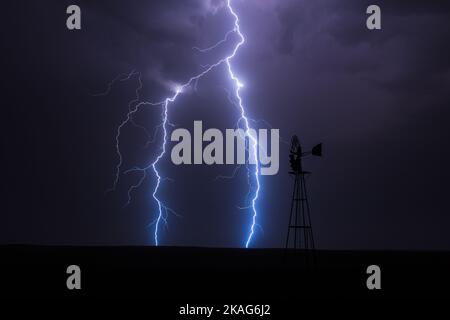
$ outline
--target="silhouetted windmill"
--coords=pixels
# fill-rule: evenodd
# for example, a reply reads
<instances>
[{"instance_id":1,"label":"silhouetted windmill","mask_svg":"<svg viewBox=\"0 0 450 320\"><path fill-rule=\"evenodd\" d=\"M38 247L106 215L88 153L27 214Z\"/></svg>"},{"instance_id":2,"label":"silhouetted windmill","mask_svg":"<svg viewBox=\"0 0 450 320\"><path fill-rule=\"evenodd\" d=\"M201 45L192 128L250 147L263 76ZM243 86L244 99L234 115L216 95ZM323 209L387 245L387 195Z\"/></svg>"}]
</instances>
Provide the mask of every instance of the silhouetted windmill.
<instances>
[{"instance_id":1,"label":"silhouetted windmill","mask_svg":"<svg viewBox=\"0 0 450 320\"><path fill-rule=\"evenodd\" d=\"M289 158L291 169L289 173L294 176L294 185L289 222L286 244L286 248L313 250L315 249L311 223L310 210L305 180L305 176L311 172L303 171L301 159L307 155L322 156L322 144L319 144L313 147L311 151L303 152L297 136L293 135L291 142L291 146Z\"/></svg>"}]
</instances>

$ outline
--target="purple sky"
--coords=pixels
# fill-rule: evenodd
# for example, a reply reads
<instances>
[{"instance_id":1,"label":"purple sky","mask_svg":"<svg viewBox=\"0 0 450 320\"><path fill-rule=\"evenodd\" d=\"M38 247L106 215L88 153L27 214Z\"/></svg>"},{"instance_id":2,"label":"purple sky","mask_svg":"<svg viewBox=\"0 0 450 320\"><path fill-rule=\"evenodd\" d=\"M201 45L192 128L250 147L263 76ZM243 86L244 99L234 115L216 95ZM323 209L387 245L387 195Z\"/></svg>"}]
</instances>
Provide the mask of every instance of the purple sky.
<instances>
[{"instance_id":1,"label":"purple sky","mask_svg":"<svg viewBox=\"0 0 450 320\"><path fill-rule=\"evenodd\" d=\"M450 176L448 142L450 59L449 34L450 6L443 1L377 1L382 10L382 31L368 31L365 26L367 1L234 0L247 41L233 63L244 83L243 98L251 118L265 120L279 130L286 141L295 133L306 147L324 142L324 157L309 160L304 164L313 174L308 180L311 199L313 227L318 248L330 249L450 249L447 181ZM198 54L192 46L206 47L219 40L232 26L233 21L218 1L78 1L83 13L83 30L70 33L65 28L65 11L68 1L46 1L45 5L31 1L20 0L6 5L2 28L7 31L2 69L7 73L2 79L7 122L1 130L6 151L2 219L0 226L0 241L63 244L152 244L152 227L148 227L156 212L150 193L155 181L150 177L134 195L133 203L124 209L127 187L139 177L126 174L116 192L105 196L104 191L111 185L117 158L114 147L115 129L124 117L137 85L137 78L116 85L107 97L93 97L94 93L105 90L108 82L119 74L133 70L141 71L144 84L143 99L157 101L169 94L172 84L182 82L230 50L236 38L209 54ZM167 157L161 167L163 173L175 180L164 184L161 196L183 218L169 217L169 229L162 231L162 245L242 246L251 220L249 213L236 208L244 205L247 188L244 169L233 181L213 181L216 174L230 174L234 167L174 167ZM231 88L224 69L219 69L199 82L198 90L184 95L170 110L171 121L179 127L191 128L194 120L202 120L207 127L232 128L238 114L227 100L226 89ZM287 173L287 146L282 143L280 173L274 177L262 177L259 225L253 244L258 247L283 246L288 220L292 182ZM126 131L122 143L125 156L124 168L145 164L156 155L158 144L142 149L146 137L140 132ZM159 122L159 109L139 113L139 123L150 130Z\"/></svg>"}]
</instances>

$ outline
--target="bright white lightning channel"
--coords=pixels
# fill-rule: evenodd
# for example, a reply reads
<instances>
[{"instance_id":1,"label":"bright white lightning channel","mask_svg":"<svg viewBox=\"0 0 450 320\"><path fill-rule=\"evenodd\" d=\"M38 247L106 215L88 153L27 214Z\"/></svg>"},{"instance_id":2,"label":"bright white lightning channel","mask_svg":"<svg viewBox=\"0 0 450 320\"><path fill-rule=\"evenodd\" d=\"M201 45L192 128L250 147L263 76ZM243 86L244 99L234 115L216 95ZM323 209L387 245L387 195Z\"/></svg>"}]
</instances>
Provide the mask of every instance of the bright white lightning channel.
<instances>
[{"instance_id":1,"label":"bright white lightning channel","mask_svg":"<svg viewBox=\"0 0 450 320\"><path fill-rule=\"evenodd\" d=\"M116 150L120 160L116 172L116 178L114 182L114 189L117 184L122 163L122 157L119 146L119 141L121 130L126 123L131 123L136 126L133 120L133 116L137 113L140 108L144 106L162 106L162 123L157 127L163 129L163 141L161 149L155 160L152 163L145 167L131 169L125 172L137 171L142 172L143 176L136 185L131 186L128 193L129 201L131 191L140 186L145 178L147 171L151 169L154 173L156 177L156 183L152 193L152 198L156 201L158 209L158 213L156 218L153 223L155 227L154 232L154 242L157 247L159 244L159 228L162 222L166 223L167 212L172 210L163 204L162 200L158 197L158 193L161 183L164 179L160 174L158 170L158 164L165 154L168 135L167 128L170 124L168 118L169 105L176 101L177 97L186 89L197 82L201 78L217 67L225 63L230 79L235 83L235 90L234 94L240 111L240 117L237 123L243 123L246 136L249 136L249 144L248 148L254 159L258 159L257 151L258 147L258 142L256 137L251 134L249 120L246 113L242 98L240 94L243 85L233 70L231 62L236 55L240 48L245 42L245 38L240 29L240 21L238 16L231 4L231 0L227 0L227 8L234 20L234 28L227 32L223 40L206 49L193 48L201 52L206 52L214 49L219 45L227 41L230 35L234 33L238 36L239 40L230 55L211 65L208 65L204 71L192 77L185 83L177 87L173 95L160 102L139 102L133 106L133 103L139 101L139 91L142 87L139 76L140 87L136 91L136 98L129 106L129 111L126 118L118 128L116 138ZM254 235L257 217L258 213L256 207L260 189L259 173L260 173L258 161L251 172L248 165L249 174L253 175L255 185L251 185L255 190L252 197L250 206L252 215L251 225L245 243L245 248L249 247Z\"/></svg>"}]
</instances>

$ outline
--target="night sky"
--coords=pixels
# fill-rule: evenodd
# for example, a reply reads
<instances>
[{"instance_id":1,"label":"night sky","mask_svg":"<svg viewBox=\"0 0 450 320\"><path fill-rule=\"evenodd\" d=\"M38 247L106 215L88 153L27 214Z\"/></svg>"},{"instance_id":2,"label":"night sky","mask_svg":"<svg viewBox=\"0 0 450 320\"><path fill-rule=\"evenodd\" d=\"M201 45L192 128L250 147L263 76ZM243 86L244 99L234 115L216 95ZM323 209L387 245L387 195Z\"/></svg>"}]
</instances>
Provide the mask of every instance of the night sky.
<instances>
[{"instance_id":1,"label":"night sky","mask_svg":"<svg viewBox=\"0 0 450 320\"><path fill-rule=\"evenodd\" d=\"M450 208L448 197L450 174L449 128L450 114L450 3L445 1L273 0L233 0L247 41L232 64L245 85L242 94L248 113L262 127L279 128L284 142L296 133L306 148L323 141L324 157L305 160L305 168L313 173L308 180L316 247L323 249L400 249L435 250L450 249ZM128 187L139 180L139 174L123 174L115 192L104 193L112 185L118 157L115 151L115 135L139 84L137 75L115 84L107 96L98 96L117 75L137 70L143 79L142 100L160 101L170 94L174 84L181 83L230 51L238 39L231 37L227 43L207 55L198 53L192 47L207 47L221 39L232 28L233 20L220 1L182 0L149 1L139 0L43 1L17 0L2 3L2 92L0 244L19 243L65 245L153 245L153 222L157 211L151 193L155 180L150 174L125 208ZM160 244L164 245L242 247L246 240L251 218L250 211L238 208L248 206L246 170L241 169L233 180L215 180L216 175L232 175L234 166L174 166L167 156L161 163L161 174L174 180L164 182L160 194L163 201L181 216L169 215L167 228L161 228ZM231 85L224 68L218 68L170 106L170 121L177 127L192 130L193 120L202 120L205 128L233 128L239 114L227 98ZM280 143L280 170L277 176L263 176L257 229L252 243L254 247L283 247L286 234L293 181L288 174L288 144ZM123 170L148 164L158 152L160 139L145 147L148 138L144 131L127 126L120 141L124 157ZM150 107L141 110L135 120L151 133L160 120L161 108ZM382 8L382 31L369 31L366 27L366 7L376 3ZM66 6L78 4L82 11L82 31L66 30Z\"/></svg>"}]
</instances>

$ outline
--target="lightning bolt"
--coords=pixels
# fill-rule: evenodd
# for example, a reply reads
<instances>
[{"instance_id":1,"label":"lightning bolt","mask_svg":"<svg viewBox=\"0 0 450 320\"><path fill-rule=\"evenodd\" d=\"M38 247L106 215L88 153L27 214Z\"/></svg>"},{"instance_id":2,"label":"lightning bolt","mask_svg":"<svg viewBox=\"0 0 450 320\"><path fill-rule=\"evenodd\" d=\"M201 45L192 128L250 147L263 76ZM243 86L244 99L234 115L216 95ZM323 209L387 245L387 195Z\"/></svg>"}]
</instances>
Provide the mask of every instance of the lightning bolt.
<instances>
[{"instance_id":1,"label":"lightning bolt","mask_svg":"<svg viewBox=\"0 0 450 320\"><path fill-rule=\"evenodd\" d=\"M249 152L252 152L255 160L258 160L257 151L257 147L258 145L257 138L250 134L250 127L248 118L247 118L240 91L243 85L233 71L231 64L231 61L235 56L239 49L245 42L245 38L240 30L240 21L238 16L231 5L231 0L227 0L227 6L235 21L235 28L234 28L240 39L233 52L232 55L226 58L226 62L230 78L235 82L235 94L237 98L241 113L241 118L244 122L246 134L250 139L250 144L251 144ZM259 171L259 167L256 163L254 171L254 179L256 183L256 189L253 197L251 201L252 213L252 222L245 246L247 249L253 237L256 223L257 214L256 203L258 199L260 190Z\"/></svg>"},{"instance_id":2,"label":"lightning bolt","mask_svg":"<svg viewBox=\"0 0 450 320\"><path fill-rule=\"evenodd\" d=\"M136 172L143 173L137 184L130 186L128 193L128 203L130 202L132 191L139 187L143 182L147 176L147 172L151 170L156 178L156 183L152 192L152 196L156 203L158 209L156 218L151 225L154 225L154 232L153 236L155 245L159 246L159 228L162 223L167 224L168 211L177 214L171 209L165 205L159 196L159 190L162 182L168 178L163 178L158 170L158 165L165 155L167 146L169 119L169 106L177 100L178 96L191 86L196 87L199 80L214 69L225 64L230 79L234 84L234 95L240 114L238 124L240 123L245 131L245 136L249 138L249 145L247 148L249 155L253 156L256 164L253 171L247 163L250 189L255 189L251 198L251 205L247 208L251 209L251 223L245 243L245 248L249 247L254 235L258 213L256 208L261 186L259 181L258 146L257 138L252 133L249 119L246 113L241 93L243 85L236 74L232 66L232 62L239 50L244 44L246 40L240 29L240 19L236 12L233 8L230 0L226 0L226 7L230 14L234 20L234 25L233 29L227 32L224 38L214 45L204 49L196 47L192 48L199 52L204 53L213 50L227 41L232 34L236 34L239 40L234 47L230 54L213 64L203 66L204 70L200 73L192 77L186 82L176 88L174 94L159 102L140 102L140 97L139 93L142 88L142 82L139 74L139 86L136 90L136 98L130 102L128 112L125 119L118 127L116 137L116 151L119 157L119 161L116 167L116 175L112 189L115 189L118 182L123 162L123 158L120 149L120 138L123 127L129 123L147 132L145 128L135 123L133 118L139 109L145 106L162 107L162 123L156 128L163 131L163 136L161 148L154 161L145 167L138 167L125 171L125 173ZM128 80L134 75L139 73L133 71L127 75L120 75L109 84L106 92L100 95L107 94L115 82ZM249 180L253 176L253 183Z\"/></svg>"}]
</instances>

